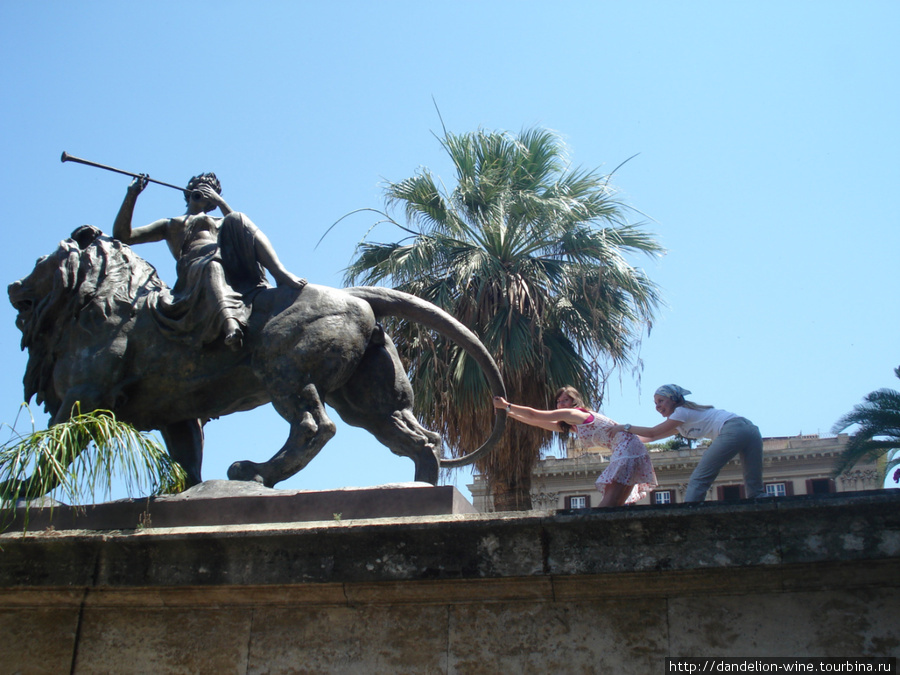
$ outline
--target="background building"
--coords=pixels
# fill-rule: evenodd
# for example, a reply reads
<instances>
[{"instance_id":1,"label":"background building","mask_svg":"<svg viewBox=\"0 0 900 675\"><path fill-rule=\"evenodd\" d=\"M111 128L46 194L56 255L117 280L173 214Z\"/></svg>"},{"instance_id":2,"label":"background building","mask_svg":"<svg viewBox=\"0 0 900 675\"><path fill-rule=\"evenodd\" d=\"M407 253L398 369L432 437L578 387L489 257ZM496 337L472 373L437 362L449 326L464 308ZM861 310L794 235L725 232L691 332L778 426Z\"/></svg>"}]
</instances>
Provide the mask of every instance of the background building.
<instances>
[{"instance_id":1,"label":"background building","mask_svg":"<svg viewBox=\"0 0 900 675\"><path fill-rule=\"evenodd\" d=\"M847 434L834 437L822 437L815 435L764 438L763 478L767 490L771 496L784 496L878 489L882 487L882 474L875 462L861 462L836 478L832 476L834 464L849 439ZM532 498L535 509L563 509L596 507L602 496L594 487L594 481L607 466L610 452L607 448L579 448L570 442L564 458L549 456L537 463L533 476ZM651 449L651 456L659 484L658 488L637 504L682 503L688 480L706 445L673 449ZM707 500L732 500L744 498L742 467L738 456L724 467L708 493ZM494 511L483 477L477 474L470 488L475 508L483 512Z\"/></svg>"}]
</instances>

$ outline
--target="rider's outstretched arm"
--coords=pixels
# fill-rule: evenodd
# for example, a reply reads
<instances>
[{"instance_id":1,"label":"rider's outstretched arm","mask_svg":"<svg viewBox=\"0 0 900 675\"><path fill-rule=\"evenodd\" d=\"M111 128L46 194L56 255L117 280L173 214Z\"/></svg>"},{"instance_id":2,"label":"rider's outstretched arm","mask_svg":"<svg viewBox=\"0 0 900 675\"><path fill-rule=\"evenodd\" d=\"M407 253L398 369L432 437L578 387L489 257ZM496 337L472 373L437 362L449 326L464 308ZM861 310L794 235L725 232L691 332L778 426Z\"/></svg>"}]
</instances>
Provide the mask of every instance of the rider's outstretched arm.
<instances>
[{"instance_id":1,"label":"rider's outstretched arm","mask_svg":"<svg viewBox=\"0 0 900 675\"><path fill-rule=\"evenodd\" d=\"M167 234L169 219L158 220L149 225L137 228L132 227L133 210L138 196L147 185L146 179L140 177L134 179L128 188L125 197L114 222L113 229L113 237L127 244L141 243L164 240Z\"/></svg>"}]
</instances>

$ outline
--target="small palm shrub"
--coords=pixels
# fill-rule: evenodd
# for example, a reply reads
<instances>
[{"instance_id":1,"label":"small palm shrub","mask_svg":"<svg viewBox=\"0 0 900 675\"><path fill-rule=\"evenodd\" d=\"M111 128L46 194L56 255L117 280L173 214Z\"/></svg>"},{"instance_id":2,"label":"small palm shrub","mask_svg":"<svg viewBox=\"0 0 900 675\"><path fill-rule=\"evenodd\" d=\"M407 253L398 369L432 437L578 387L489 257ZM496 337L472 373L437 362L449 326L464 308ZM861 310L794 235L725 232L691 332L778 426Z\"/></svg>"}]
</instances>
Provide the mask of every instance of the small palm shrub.
<instances>
[{"instance_id":1,"label":"small palm shrub","mask_svg":"<svg viewBox=\"0 0 900 675\"><path fill-rule=\"evenodd\" d=\"M32 432L23 435L7 424L11 432L9 441L0 446L0 503L4 510L13 509L20 500L32 501L54 491L60 501L76 504L96 501L97 496L109 498L115 481L123 485L129 497L137 493L150 495L180 492L185 488L185 474L181 466L172 461L159 441L153 436L117 419L111 411L101 409L82 414L77 403L69 420L44 430L35 430L32 417Z\"/></svg>"}]
</instances>

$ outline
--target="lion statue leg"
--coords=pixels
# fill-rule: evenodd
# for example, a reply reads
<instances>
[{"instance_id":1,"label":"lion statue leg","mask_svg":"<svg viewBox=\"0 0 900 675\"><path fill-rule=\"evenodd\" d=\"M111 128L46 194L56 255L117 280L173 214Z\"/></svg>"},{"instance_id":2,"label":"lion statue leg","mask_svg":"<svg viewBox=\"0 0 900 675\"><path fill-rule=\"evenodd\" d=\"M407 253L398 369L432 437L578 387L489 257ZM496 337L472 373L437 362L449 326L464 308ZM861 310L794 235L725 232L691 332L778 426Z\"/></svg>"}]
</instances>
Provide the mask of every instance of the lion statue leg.
<instances>
[{"instance_id":1,"label":"lion statue leg","mask_svg":"<svg viewBox=\"0 0 900 675\"><path fill-rule=\"evenodd\" d=\"M245 460L233 463L228 471L228 479L260 482L268 487L273 487L279 482L291 477L304 468L336 433L336 426L328 416L315 386L310 384L298 393L274 396L272 403L278 413L290 423L290 434L282 448L267 462L257 463Z\"/></svg>"},{"instance_id":2,"label":"lion statue leg","mask_svg":"<svg viewBox=\"0 0 900 675\"><path fill-rule=\"evenodd\" d=\"M183 467L186 473L186 481L187 487L192 487L202 482L201 472L204 438L202 422L198 419L192 419L168 425L159 430L166 444L167 450L171 458Z\"/></svg>"},{"instance_id":3,"label":"lion statue leg","mask_svg":"<svg viewBox=\"0 0 900 675\"><path fill-rule=\"evenodd\" d=\"M383 342L373 341L369 346L355 373L344 386L328 395L326 400L349 425L366 429L395 454L412 459L415 466L414 480L436 485L439 478L439 450L441 446L441 436L425 428L418 421L412 411L413 395L412 388L389 336L385 335Z\"/></svg>"}]
</instances>

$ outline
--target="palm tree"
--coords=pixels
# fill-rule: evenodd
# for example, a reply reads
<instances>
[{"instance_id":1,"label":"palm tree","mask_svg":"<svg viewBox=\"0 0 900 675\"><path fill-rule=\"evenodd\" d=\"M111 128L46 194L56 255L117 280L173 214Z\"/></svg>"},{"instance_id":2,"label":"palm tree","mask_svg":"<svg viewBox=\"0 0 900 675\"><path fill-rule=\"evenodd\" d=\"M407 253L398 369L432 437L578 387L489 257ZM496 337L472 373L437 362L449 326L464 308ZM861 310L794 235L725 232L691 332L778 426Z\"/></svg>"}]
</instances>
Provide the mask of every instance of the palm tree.
<instances>
[{"instance_id":1,"label":"palm tree","mask_svg":"<svg viewBox=\"0 0 900 675\"><path fill-rule=\"evenodd\" d=\"M862 403L855 406L853 410L839 419L832 429L832 433L839 433L854 425L859 425L857 432L851 437L836 464L834 474L838 475L851 467L863 458L876 459L890 450L900 447L900 392L890 389L880 389L867 395ZM900 379L900 367L894 369L895 375Z\"/></svg>"},{"instance_id":2,"label":"palm tree","mask_svg":"<svg viewBox=\"0 0 900 675\"><path fill-rule=\"evenodd\" d=\"M449 192L428 169L385 188L387 212L377 212L409 236L395 243L361 242L346 275L346 283L388 284L428 300L445 309L479 335L500 366L511 400L538 408L552 407L555 389L568 383L580 389L589 400L599 400L607 376L614 367L630 364L644 328L648 329L659 301L656 287L643 273L625 260L626 253L658 254L663 250L647 232L625 220L625 208L615 197L607 176L594 171L572 170L566 162L566 148L557 134L534 128L518 134L482 131L459 135L445 132L440 141L456 172L456 186ZM388 327L411 372L415 393L415 410L426 425L441 432L453 456L477 446L489 432L494 414L489 391L474 363L459 349L411 324L397 323ZM486 478L497 510L531 509L531 474L534 463L553 438L549 432L520 424L509 424L501 445L476 466ZM401 206L407 223L400 224L387 213Z\"/></svg>"}]
</instances>

